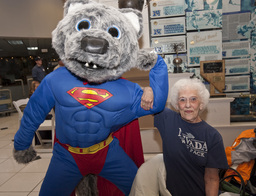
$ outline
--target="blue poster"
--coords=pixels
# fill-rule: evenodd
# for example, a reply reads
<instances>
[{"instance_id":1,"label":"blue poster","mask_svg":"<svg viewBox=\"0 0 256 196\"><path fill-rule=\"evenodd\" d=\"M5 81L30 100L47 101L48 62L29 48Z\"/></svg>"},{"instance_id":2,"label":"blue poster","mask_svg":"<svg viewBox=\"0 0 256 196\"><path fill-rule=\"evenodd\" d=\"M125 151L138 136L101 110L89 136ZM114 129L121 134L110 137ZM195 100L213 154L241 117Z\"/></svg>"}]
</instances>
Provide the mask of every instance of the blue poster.
<instances>
[{"instance_id":1,"label":"blue poster","mask_svg":"<svg viewBox=\"0 0 256 196\"><path fill-rule=\"evenodd\" d=\"M186 15L187 30L207 29L218 28L222 28L222 10L205 10L203 11L199 11L187 12Z\"/></svg>"}]
</instances>

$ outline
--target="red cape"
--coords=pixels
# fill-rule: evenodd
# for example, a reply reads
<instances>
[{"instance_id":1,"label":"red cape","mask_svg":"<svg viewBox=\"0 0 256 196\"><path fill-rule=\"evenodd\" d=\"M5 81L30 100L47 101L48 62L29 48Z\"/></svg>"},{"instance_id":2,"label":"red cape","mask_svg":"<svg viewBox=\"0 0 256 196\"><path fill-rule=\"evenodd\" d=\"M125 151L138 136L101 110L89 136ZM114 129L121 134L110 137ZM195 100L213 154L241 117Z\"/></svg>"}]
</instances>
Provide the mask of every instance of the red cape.
<instances>
[{"instance_id":1,"label":"red cape","mask_svg":"<svg viewBox=\"0 0 256 196\"><path fill-rule=\"evenodd\" d=\"M121 146L128 155L135 163L139 168L144 162L143 150L142 145L140 131L138 119L136 119L120 129L114 133L114 136L119 139L120 146ZM98 177L98 186L99 196L124 196L124 194L113 184L109 181L99 176Z\"/></svg>"}]
</instances>

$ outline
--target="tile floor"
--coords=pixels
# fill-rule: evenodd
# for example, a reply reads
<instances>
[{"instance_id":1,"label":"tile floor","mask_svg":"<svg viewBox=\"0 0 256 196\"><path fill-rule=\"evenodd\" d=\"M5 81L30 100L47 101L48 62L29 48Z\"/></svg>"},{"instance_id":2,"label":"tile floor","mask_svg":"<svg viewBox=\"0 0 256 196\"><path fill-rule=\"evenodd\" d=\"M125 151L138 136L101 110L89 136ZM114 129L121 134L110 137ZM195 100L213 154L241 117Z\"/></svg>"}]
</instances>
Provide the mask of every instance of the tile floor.
<instances>
[{"instance_id":1,"label":"tile floor","mask_svg":"<svg viewBox=\"0 0 256 196\"><path fill-rule=\"evenodd\" d=\"M17 130L19 125L18 118L18 113L11 113L10 116L1 115L0 118L0 196L38 196L41 185L47 169L52 155L51 153L38 153L41 157L41 159L30 163L26 165L16 163L16 162L12 156L13 144L13 138Z\"/></svg>"},{"instance_id":2,"label":"tile floor","mask_svg":"<svg viewBox=\"0 0 256 196\"><path fill-rule=\"evenodd\" d=\"M13 145L13 139L16 132L19 126L18 113L11 113L11 116L0 115L0 196L38 196L41 185L51 159L52 153L38 153L42 158L26 165L18 164L14 159L12 155ZM154 156L152 154L144 154L145 161Z\"/></svg>"}]
</instances>

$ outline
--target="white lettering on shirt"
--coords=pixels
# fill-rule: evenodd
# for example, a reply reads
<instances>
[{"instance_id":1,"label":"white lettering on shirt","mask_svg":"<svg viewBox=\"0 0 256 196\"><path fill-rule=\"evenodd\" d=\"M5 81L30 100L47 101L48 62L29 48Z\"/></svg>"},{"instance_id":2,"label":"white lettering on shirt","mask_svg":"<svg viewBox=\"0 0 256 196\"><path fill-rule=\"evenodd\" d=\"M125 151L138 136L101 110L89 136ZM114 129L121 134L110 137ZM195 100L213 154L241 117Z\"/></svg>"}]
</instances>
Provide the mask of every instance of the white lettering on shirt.
<instances>
[{"instance_id":1,"label":"white lettering on shirt","mask_svg":"<svg viewBox=\"0 0 256 196\"><path fill-rule=\"evenodd\" d=\"M178 136L180 139L182 143L182 144L186 145L186 146L189 150L189 152L201 157L205 157L205 153L207 153L208 149L207 150L207 145L205 141L200 141L195 138L191 133L182 133L182 131L180 127L179 130Z\"/></svg>"}]
</instances>

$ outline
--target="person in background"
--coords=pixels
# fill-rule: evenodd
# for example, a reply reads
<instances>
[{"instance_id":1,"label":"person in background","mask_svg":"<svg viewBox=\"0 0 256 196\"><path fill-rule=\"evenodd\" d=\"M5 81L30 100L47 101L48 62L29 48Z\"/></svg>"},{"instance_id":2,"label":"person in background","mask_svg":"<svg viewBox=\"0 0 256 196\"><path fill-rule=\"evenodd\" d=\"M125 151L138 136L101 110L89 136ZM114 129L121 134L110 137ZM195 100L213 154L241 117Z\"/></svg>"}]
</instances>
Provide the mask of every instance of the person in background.
<instances>
[{"instance_id":1,"label":"person in background","mask_svg":"<svg viewBox=\"0 0 256 196\"><path fill-rule=\"evenodd\" d=\"M60 58L58 61L58 65L54 67L54 71L55 70L60 67L63 67L64 65L64 64L61 60Z\"/></svg>"},{"instance_id":2,"label":"person in background","mask_svg":"<svg viewBox=\"0 0 256 196\"><path fill-rule=\"evenodd\" d=\"M35 91L39 85L40 83L37 81L32 81L31 83L29 97L30 98Z\"/></svg>"},{"instance_id":3,"label":"person in background","mask_svg":"<svg viewBox=\"0 0 256 196\"><path fill-rule=\"evenodd\" d=\"M45 70L42 65L42 60L39 56L35 58L36 65L33 67L32 72L33 81L38 81L40 84L41 82L45 76L46 75Z\"/></svg>"},{"instance_id":4,"label":"person in background","mask_svg":"<svg viewBox=\"0 0 256 196\"><path fill-rule=\"evenodd\" d=\"M166 188L169 193L165 195L180 196L186 196L190 195L203 196L217 196L219 192L219 169L227 169L228 165L222 138L219 132L214 128L201 119L200 114L207 106L209 99L209 93L204 84L199 79L195 78L192 79L181 79L175 83L170 92L172 105L176 111L166 108L161 112L154 116L154 126L158 128L162 139L163 147L163 158L158 160L162 161L166 171ZM142 165L139 169L131 191L132 195L141 196L147 194L152 188L148 185L146 180L142 182L136 179L137 178L141 179L141 176L146 176L145 167L149 168L150 160ZM156 166L156 160L153 158L155 162L151 166L155 167L160 171L157 167L161 166L161 162ZM151 170L148 169L147 172L155 171L153 167ZM151 94L152 98L153 96L150 90L146 92Z\"/></svg>"}]
</instances>

